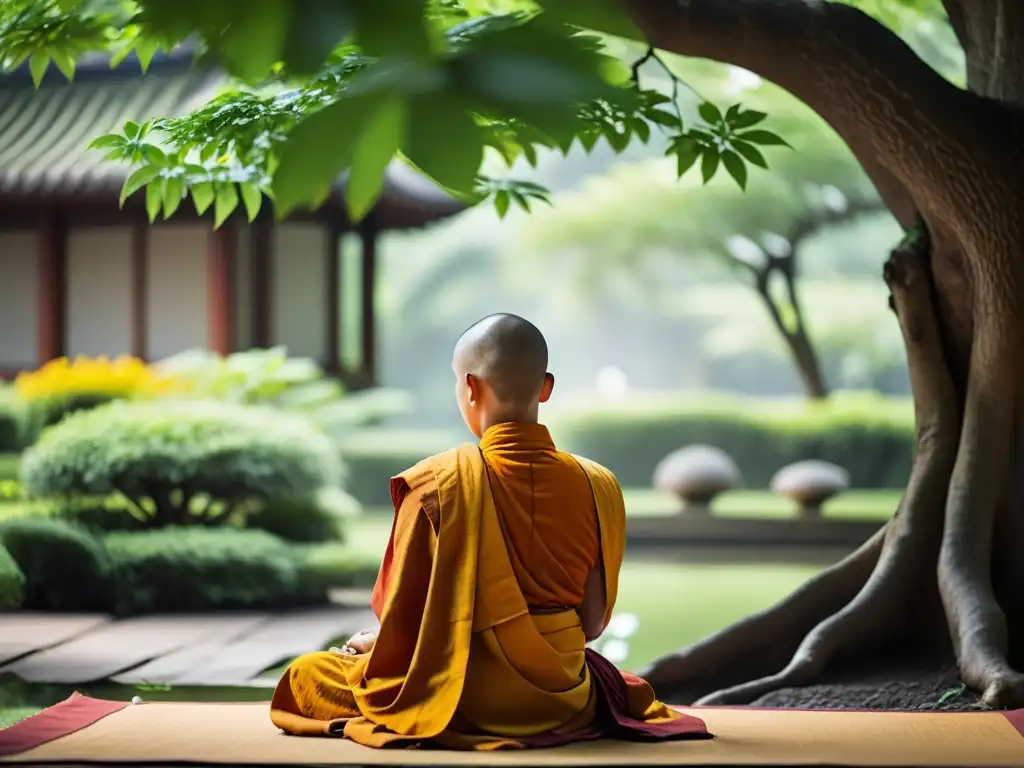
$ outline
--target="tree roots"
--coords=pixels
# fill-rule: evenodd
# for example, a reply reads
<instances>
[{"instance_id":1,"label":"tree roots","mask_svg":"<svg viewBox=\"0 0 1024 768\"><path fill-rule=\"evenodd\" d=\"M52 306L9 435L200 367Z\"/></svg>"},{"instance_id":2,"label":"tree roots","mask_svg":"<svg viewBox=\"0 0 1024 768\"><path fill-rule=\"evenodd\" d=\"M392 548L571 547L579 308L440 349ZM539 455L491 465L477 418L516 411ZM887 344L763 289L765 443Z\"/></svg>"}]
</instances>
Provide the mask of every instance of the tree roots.
<instances>
[{"instance_id":1,"label":"tree roots","mask_svg":"<svg viewBox=\"0 0 1024 768\"><path fill-rule=\"evenodd\" d=\"M943 347L928 260L931 246L919 227L892 252L883 272L906 345L915 408L916 452L908 487L892 520L852 555L818 575L782 602L655 663L642 673L663 696L683 701L720 705L749 703L778 689L811 684L836 659L865 654L915 634L928 607L941 601L964 683L982 693L986 704L995 707L1024 705L1024 677L1009 667L1007 621L993 588L992 572L1024 576L1019 556L1006 551L992 560L993 531L1008 529L1024 534L1024 522L995 514L1024 498L1024 479L1008 476L1018 427L1008 414L1019 413L1013 388L1000 389L998 378L971 373L961 421L960 404ZM981 323L974 347L986 344ZM990 361L1000 350L982 350ZM941 625L933 621L929 629L941 634ZM1021 589L1010 588L1007 595L1019 596Z\"/></svg>"}]
</instances>

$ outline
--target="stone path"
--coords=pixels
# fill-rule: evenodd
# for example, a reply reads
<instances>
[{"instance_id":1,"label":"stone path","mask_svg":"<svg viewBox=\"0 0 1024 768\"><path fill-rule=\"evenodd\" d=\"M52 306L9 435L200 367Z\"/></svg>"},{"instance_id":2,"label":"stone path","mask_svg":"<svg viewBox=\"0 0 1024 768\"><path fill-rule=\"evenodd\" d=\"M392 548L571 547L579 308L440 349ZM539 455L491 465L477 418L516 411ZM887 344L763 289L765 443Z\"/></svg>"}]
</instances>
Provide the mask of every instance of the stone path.
<instances>
[{"instance_id":1,"label":"stone path","mask_svg":"<svg viewBox=\"0 0 1024 768\"><path fill-rule=\"evenodd\" d=\"M357 606L354 601L323 608L275 613L231 613L200 615L160 615L117 620L101 615L69 615L20 612L0 614L0 675L12 674L28 682L75 685L107 680L129 684L158 684L204 686L243 686L266 683L259 674L306 652L319 650L373 622L365 599Z\"/></svg>"}]
</instances>

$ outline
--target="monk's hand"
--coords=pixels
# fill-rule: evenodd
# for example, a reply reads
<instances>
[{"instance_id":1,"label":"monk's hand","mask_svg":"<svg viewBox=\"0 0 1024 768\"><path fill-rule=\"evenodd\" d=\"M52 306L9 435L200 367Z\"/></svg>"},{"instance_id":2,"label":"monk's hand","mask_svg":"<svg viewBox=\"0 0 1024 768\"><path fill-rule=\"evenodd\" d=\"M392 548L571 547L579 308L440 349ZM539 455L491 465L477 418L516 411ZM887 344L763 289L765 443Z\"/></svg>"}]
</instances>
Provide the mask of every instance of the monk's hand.
<instances>
[{"instance_id":1,"label":"monk's hand","mask_svg":"<svg viewBox=\"0 0 1024 768\"><path fill-rule=\"evenodd\" d=\"M354 655L367 653L373 648L378 633L374 630L362 630L351 637L343 647L339 648L331 648L332 652L342 655Z\"/></svg>"}]
</instances>

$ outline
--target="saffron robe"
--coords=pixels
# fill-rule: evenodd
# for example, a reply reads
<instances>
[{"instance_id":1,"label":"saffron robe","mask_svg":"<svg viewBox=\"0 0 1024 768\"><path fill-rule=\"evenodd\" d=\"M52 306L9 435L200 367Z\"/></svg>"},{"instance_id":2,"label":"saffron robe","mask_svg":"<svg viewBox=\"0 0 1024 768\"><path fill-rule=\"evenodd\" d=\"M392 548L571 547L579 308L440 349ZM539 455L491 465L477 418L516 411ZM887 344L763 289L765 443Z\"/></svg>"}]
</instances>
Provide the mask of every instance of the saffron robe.
<instances>
[{"instance_id":1,"label":"saffron robe","mask_svg":"<svg viewBox=\"0 0 1024 768\"><path fill-rule=\"evenodd\" d=\"M480 447L465 445L420 463L391 482L396 519L371 604L381 623L372 651L351 657L321 651L300 657L285 671L271 701L271 720L289 734L343 736L370 747L427 745L461 749L492 749L555 745L605 736L630 739L709 737L701 720L674 711L657 701L649 684L617 669L586 646L579 617L572 607L531 612L513 568ZM600 555L605 565L606 625L614 606L624 548L625 517L621 491L613 475L595 463L577 457L590 484L599 525Z\"/></svg>"}]
</instances>

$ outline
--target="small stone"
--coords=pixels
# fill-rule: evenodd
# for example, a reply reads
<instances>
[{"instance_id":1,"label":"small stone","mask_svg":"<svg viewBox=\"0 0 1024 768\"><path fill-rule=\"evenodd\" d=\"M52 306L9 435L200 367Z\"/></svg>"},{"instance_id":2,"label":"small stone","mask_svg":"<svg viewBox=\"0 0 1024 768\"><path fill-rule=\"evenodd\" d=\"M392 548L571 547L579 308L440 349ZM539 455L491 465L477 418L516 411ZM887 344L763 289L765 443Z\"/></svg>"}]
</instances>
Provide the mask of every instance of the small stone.
<instances>
[{"instance_id":1,"label":"small stone","mask_svg":"<svg viewBox=\"0 0 1024 768\"><path fill-rule=\"evenodd\" d=\"M734 461L722 450L710 445L697 444L675 450L659 462L654 471L653 484L656 489L670 491L683 501L685 512L709 513L711 502L717 494L736 488L741 482L741 474Z\"/></svg>"},{"instance_id":2,"label":"small stone","mask_svg":"<svg viewBox=\"0 0 1024 768\"><path fill-rule=\"evenodd\" d=\"M818 460L805 460L796 462L780 469L773 477L770 484L771 490L781 494L797 502L804 517L819 517L823 503L850 487L849 473L838 465Z\"/></svg>"}]
</instances>

